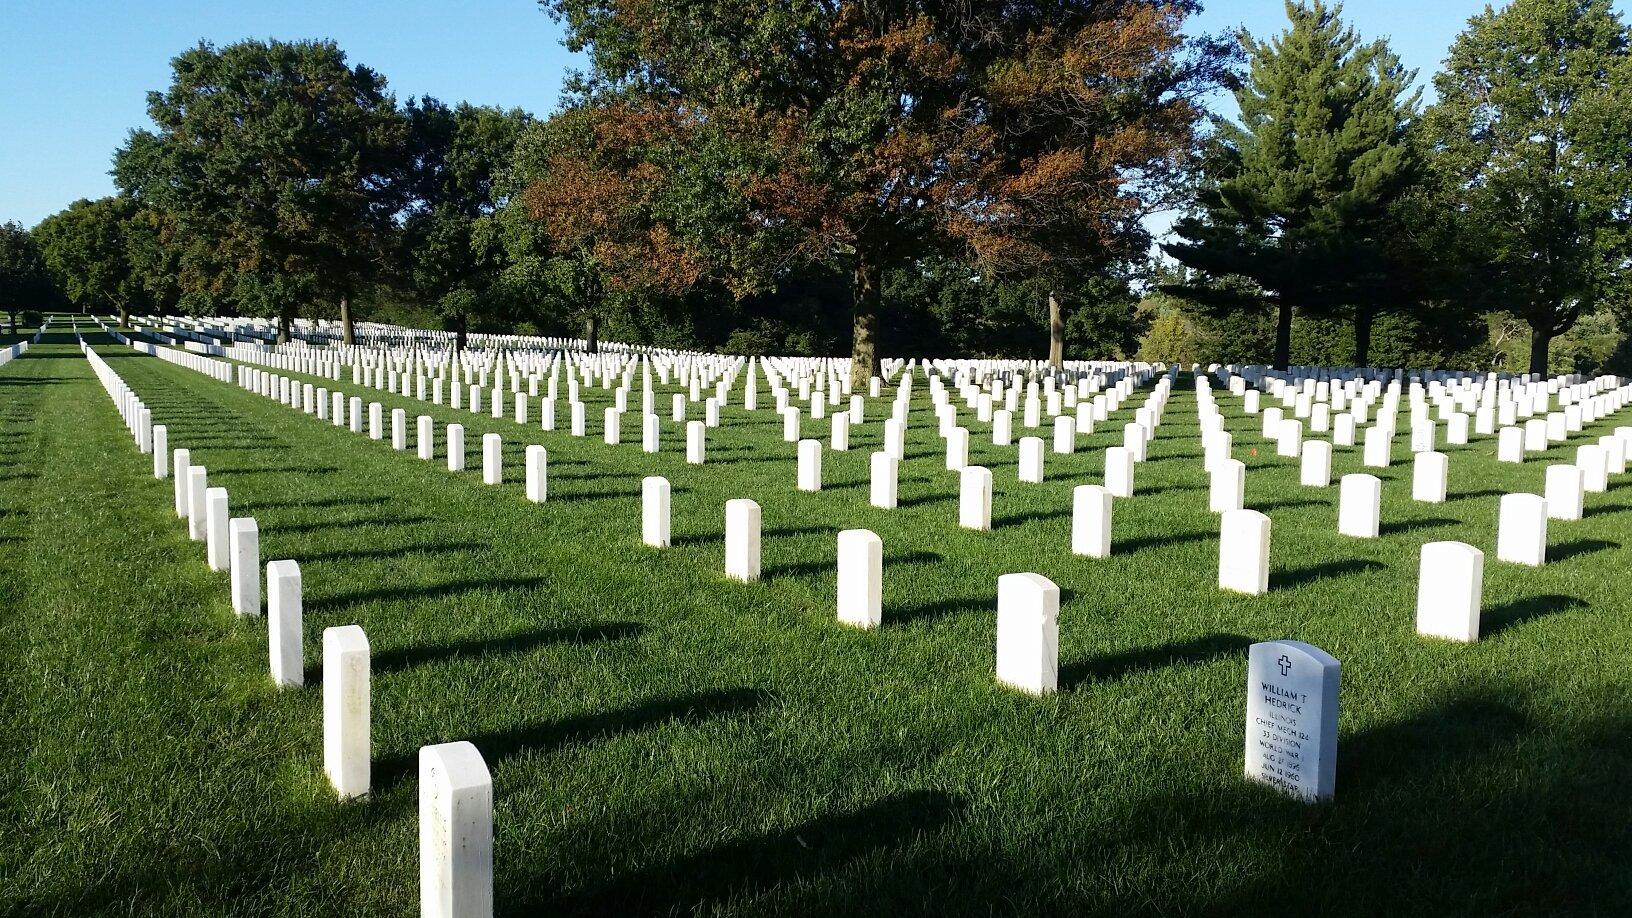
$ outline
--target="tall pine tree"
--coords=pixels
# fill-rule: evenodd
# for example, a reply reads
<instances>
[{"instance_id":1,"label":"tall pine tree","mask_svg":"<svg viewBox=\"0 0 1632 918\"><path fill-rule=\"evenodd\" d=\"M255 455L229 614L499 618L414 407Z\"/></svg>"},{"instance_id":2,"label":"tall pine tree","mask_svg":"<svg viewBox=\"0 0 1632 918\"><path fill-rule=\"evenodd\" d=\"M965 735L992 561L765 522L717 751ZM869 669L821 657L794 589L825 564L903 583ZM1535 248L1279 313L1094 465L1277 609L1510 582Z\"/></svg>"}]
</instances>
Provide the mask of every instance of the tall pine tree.
<instances>
[{"instance_id":1,"label":"tall pine tree","mask_svg":"<svg viewBox=\"0 0 1632 918\"><path fill-rule=\"evenodd\" d=\"M1266 43L1241 34L1251 70L1236 94L1240 123L1220 119L1204 169L1206 181L1198 197L1199 212L1177 222L1178 242L1166 247L1170 255L1213 280L1240 276L1254 282L1262 296L1232 294L1226 301L1218 291L1240 291L1237 285L1202 284L1181 293L1221 308L1256 308L1267 302L1278 310L1273 364L1284 369L1289 360L1293 311L1330 312L1352 309L1356 322L1356 363L1366 363L1371 319L1400 296L1404 280L1390 238L1391 210L1416 181L1418 166L1407 135L1421 93L1408 90L1412 77L1383 41L1364 43L1340 21L1341 4L1287 2L1290 28Z\"/></svg>"}]
</instances>

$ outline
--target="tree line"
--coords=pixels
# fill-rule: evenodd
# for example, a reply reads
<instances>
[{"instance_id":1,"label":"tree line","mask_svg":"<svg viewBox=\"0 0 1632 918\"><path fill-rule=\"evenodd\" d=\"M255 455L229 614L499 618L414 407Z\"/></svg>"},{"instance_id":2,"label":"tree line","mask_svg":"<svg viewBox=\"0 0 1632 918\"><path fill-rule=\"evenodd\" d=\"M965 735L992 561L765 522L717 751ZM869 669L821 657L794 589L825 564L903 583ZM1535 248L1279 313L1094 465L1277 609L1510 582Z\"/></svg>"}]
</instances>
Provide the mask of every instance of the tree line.
<instances>
[{"instance_id":1,"label":"tree line","mask_svg":"<svg viewBox=\"0 0 1632 918\"><path fill-rule=\"evenodd\" d=\"M397 101L384 78L327 41L203 43L174 58L170 86L147 96L152 127L134 130L113 157L117 196L75 203L28 232L13 224L0 233L0 306L62 300L88 310L266 315L284 331L296 316L339 319L349 341L356 317L439 324L454 332L513 329L755 353L851 353L858 378L875 371L880 355L1136 356L1168 360L1480 365L1524 342L1524 369L1548 372L1556 339L1630 319L1627 279L1632 260L1632 67L1627 28L1606 0L1518 0L1472 17L1433 78L1431 105L1384 40L1365 41L1343 22L1339 4L1287 2L1287 26L1273 37L1185 35L1195 0L925 3L545 0L589 65L569 81L561 107L550 116L422 98ZM1151 238L1152 214L1181 214L1164 245ZM1206 110L1222 92L1234 95L1234 117Z\"/></svg>"}]
</instances>

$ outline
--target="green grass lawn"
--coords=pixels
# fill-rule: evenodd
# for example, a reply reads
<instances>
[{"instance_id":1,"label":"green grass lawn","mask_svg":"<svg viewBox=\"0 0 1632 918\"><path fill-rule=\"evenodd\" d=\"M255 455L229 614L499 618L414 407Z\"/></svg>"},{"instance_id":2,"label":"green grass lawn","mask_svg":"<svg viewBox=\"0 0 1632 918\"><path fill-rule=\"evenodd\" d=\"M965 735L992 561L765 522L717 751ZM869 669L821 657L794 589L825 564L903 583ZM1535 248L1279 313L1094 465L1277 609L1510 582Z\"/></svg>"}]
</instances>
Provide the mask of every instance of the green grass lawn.
<instances>
[{"instance_id":1,"label":"green grass lawn","mask_svg":"<svg viewBox=\"0 0 1632 918\"><path fill-rule=\"evenodd\" d=\"M1587 499L1587 519L1550 524L1550 564L1534 570L1494 560L1497 496L1542 487L1545 461L1496 464L1492 439L1451 448L1451 500L1413 504L1403 434L1384 478L1382 538L1364 542L1336 534L1336 489L1306 489L1228 394L1218 396L1248 470L1247 503L1274 518L1271 594L1253 599L1216 590L1217 520L1207 509L1192 382L1180 378L1132 499L1116 502L1113 559L1069 555L1070 487L1094 481L1142 392L1071 457L1048 454L1045 484L1017 483L1013 447L997 448L968 411L972 461L994 468L994 531L958 529L955 492L920 379L896 511L868 507L868 455L880 447L888 400L871 400L848 453L824 452L824 491L795 491L793 453L773 412L727 408L702 467L688 466L662 389L663 453L642 454L637 421L626 418L623 446L600 443L600 412L611 392L585 387L591 436L579 439L553 432L324 380L322 384L438 419L438 461L422 460L279 404L90 335L91 342L232 499L232 515L258 519L263 559L296 558L304 570L307 687L279 693L268 678L265 619L232 616L225 573L212 573L172 512L170 481L156 481L69 335L59 332L0 371L0 733L8 766L0 786L0 913L405 915L418 909L416 749L468 738L484 753L494 779L496 901L501 914L1104 914L1151 913L1494 914L1621 913L1632 891L1632 476ZM1241 779L1246 645L1280 637L1313 642L1343 662L1337 798L1305 806ZM373 646L374 793L338 804L321 773L320 631L353 622ZM1039 700L999 687L992 677L996 578L1033 570L1060 584L1060 694ZM1419 545L1457 538L1486 550L1484 640L1469 646L1418 638L1413 629ZM869 527L884 540L884 627L859 633L833 621L835 532ZM739 496L763 506L763 583L741 585L723 577L723 503ZM640 477L672 481L674 548L640 546ZM529 442L550 448L550 502L523 500L522 451ZM480 434L505 436L506 485L480 483ZM465 423L470 471L446 471L440 426ZM1337 450L1333 477L1361 469L1359 448ZM806 435L826 439L828 421L806 420ZM1579 439L1546 457L1568 462ZM1594 439L1632 415L1594 425Z\"/></svg>"}]
</instances>

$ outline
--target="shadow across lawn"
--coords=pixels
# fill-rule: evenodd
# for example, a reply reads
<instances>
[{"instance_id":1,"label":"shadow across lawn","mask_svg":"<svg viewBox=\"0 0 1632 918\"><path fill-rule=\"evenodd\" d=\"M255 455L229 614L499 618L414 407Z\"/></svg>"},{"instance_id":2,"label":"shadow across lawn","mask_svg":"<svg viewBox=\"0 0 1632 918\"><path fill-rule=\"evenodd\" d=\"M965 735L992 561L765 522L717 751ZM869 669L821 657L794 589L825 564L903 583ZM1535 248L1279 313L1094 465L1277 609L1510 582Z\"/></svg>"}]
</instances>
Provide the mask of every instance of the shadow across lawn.
<instances>
[{"instance_id":1,"label":"shadow across lawn","mask_svg":"<svg viewBox=\"0 0 1632 918\"><path fill-rule=\"evenodd\" d=\"M1369 559L1349 559L1322 563L1286 571L1271 573L1271 587L1281 589L1290 589L1327 579L1343 577L1383 569L1387 566L1381 562Z\"/></svg>"},{"instance_id":2,"label":"shadow across lawn","mask_svg":"<svg viewBox=\"0 0 1632 918\"><path fill-rule=\"evenodd\" d=\"M886 604L883 610L883 622L886 626L910 624L921 621L930 621L967 612L995 612L995 594L976 597L956 597L898 605Z\"/></svg>"},{"instance_id":3,"label":"shadow across lawn","mask_svg":"<svg viewBox=\"0 0 1632 918\"><path fill-rule=\"evenodd\" d=\"M1062 688L1076 688L1093 682L1117 679L1134 673L1181 665L1196 664L1229 657L1244 657L1253 640L1242 635L1219 633L1184 641L1169 642L1162 645L1119 652L1063 665L1059 673L1059 682Z\"/></svg>"},{"instance_id":4,"label":"shadow across lawn","mask_svg":"<svg viewBox=\"0 0 1632 918\"><path fill-rule=\"evenodd\" d=\"M562 645L581 645L637 638L647 630L647 626L639 622L616 621L603 623L524 631L499 637L468 640L428 646L408 647L374 653L370 660L371 670L376 673L403 670L426 664L458 659L476 659L496 655L525 653L542 647Z\"/></svg>"},{"instance_id":5,"label":"shadow across lawn","mask_svg":"<svg viewBox=\"0 0 1632 918\"><path fill-rule=\"evenodd\" d=\"M892 862L888 852L954 825L967 806L961 798L941 791L920 789L895 793L854 809L839 809L784 829L747 835L632 872L621 872L579 894L555 901L527 899L528 894L551 888L547 882L527 882L516 904L548 913L654 915L713 913L718 905L821 876L848 872L852 865L865 861L870 872Z\"/></svg>"},{"instance_id":6,"label":"shadow across lawn","mask_svg":"<svg viewBox=\"0 0 1632 918\"><path fill-rule=\"evenodd\" d=\"M1480 616L1480 627L1481 637L1488 637L1531 620L1558 613L1587 607L1588 603L1576 597L1559 594L1542 594L1484 608Z\"/></svg>"},{"instance_id":7,"label":"shadow across lawn","mask_svg":"<svg viewBox=\"0 0 1632 918\"><path fill-rule=\"evenodd\" d=\"M244 512L274 509L316 509L361 506L375 506L390 503L392 498L381 495L259 501L250 501L240 505L237 509Z\"/></svg>"},{"instance_id":8,"label":"shadow across lawn","mask_svg":"<svg viewBox=\"0 0 1632 918\"><path fill-rule=\"evenodd\" d=\"M1148 536L1120 541L1112 541L1112 555L1134 554L1144 550L1173 545L1188 544L1217 539L1219 533L1212 531L1196 531Z\"/></svg>"},{"instance_id":9,"label":"shadow across lawn","mask_svg":"<svg viewBox=\"0 0 1632 918\"><path fill-rule=\"evenodd\" d=\"M460 579L424 586L394 587L344 592L308 600L305 607L314 614L334 612L350 606L383 601L427 601L483 591L513 591L530 590L549 583L549 577L535 576L509 579Z\"/></svg>"},{"instance_id":10,"label":"shadow across lawn","mask_svg":"<svg viewBox=\"0 0 1632 918\"><path fill-rule=\"evenodd\" d=\"M774 579L783 577L803 576L835 571L837 561L825 559L818 560L767 566L762 572L763 579ZM925 564L937 562L944 560L942 555L931 552L916 551L918 552L905 552L883 557L883 565L886 569L894 565Z\"/></svg>"},{"instance_id":11,"label":"shadow across lawn","mask_svg":"<svg viewBox=\"0 0 1632 918\"><path fill-rule=\"evenodd\" d=\"M296 559L302 563L371 560L383 560L411 556L424 556L440 554L453 554L484 551L491 547L487 544L475 542L445 542L443 543L415 544L388 548L362 549L350 549L309 553L298 553Z\"/></svg>"},{"instance_id":12,"label":"shadow across lawn","mask_svg":"<svg viewBox=\"0 0 1632 918\"><path fill-rule=\"evenodd\" d=\"M550 750L670 724L696 725L712 719L750 712L775 699L768 691L745 688L704 691L680 696L652 699L627 707L551 720L473 736L461 735L456 731L446 737L426 739L421 745L466 739L476 746L490 768L500 765L504 760L530 752ZM374 776L382 787L388 787L411 774L417 767L417 752L380 759L374 766Z\"/></svg>"},{"instance_id":13,"label":"shadow across lawn","mask_svg":"<svg viewBox=\"0 0 1632 918\"><path fill-rule=\"evenodd\" d=\"M1562 543L1547 547L1547 560L1551 563L1564 561L1578 557L1621 548L1621 543L1612 541L1597 539L1587 539Z\"/></svg>"}]
</instances>

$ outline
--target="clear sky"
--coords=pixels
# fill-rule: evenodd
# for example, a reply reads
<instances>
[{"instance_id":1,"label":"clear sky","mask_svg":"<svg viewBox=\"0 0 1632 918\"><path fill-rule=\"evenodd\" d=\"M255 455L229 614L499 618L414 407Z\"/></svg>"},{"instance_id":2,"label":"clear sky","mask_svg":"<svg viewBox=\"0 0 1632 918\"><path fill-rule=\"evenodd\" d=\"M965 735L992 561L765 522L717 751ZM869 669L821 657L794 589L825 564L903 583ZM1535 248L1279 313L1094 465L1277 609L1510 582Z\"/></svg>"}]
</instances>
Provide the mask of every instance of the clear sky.
<instances>
[{"instance_id":1,"label":"clear sky","mask_svg":"<svg viewBox=\"0 0 1632 918\"><path fill-rule=\"evenodd\" d=\"M110 157L131 128L146 124L145 93L167 86L171 57L202 39L221 45L243 38L334 38L352 59L384 73L399 98L428 94L449 101L518 106L542 115L557 106L563 74L580 63L560 46L561 29L530 0L144 0L0 0L0 221L16 220L28 227L76 199L111 194ZM1345 16L1364 37L1387 36L1398 54L1426 81L1469 16L1485 8L1485 0L1348 0ZM1284 23L1283 0L1209 0L1193 31L1221 31L1242 24L1258 35L1279 31ZM1623 13L1631 0L1618 0Z\"/></svg>"}]
</instances>

